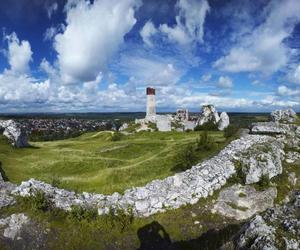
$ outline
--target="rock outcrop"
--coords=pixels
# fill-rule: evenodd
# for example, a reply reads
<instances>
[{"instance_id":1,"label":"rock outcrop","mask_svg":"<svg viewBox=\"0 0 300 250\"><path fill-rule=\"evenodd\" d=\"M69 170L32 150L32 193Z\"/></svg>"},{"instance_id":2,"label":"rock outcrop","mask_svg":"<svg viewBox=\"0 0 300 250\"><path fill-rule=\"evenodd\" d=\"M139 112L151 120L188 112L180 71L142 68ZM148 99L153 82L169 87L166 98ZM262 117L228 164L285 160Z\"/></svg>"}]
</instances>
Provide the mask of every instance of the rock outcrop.
<instances>
[{"instance_id":1,"label":"rock outcrop","mask_svg":"<svg viewBox=\"0 0 300 250\"><path fill-rule=\"evenodd\" d=\"M270 115L273 122L290 123L295 122L297 118L297 116L296 112L292 109L288 109L286 110L278 110L272 111Z\"/></svg>"},{"instance_id":2,"label":"rock outcrop","mask_svg":"<svg viewBox=\"0 0 300 250\"><path fill-rule=\"evenodd\" d=\"M226 112L222 112L220 115L220 119L218 123L218 129L222 131L223 130L229 126L230 122L228 114Z\"/></svg>"},{"instance_id":3,"label":"rock outcrop","mask_svg":"<svg viewBox=\"0 0 300 250\"><path fill-rule=\"evenodd\" d=\"M276 231L274 227L268 226L264 219L259 215L256 215L251 221L250 223L245 226L237 242L237 249L253 249L270 250L274 250L278 248L275 245L275 241L276 237L275 235Z\"/></svg>"},{"instance_id":4,"label":"rock outcrop","mask_svg":"<svg viewBox=\"0 0 300 250\"><path fill-rule=\"evenodd\" d=\"M205 124L208 123L218 124L220 118L218 113L213 105L205 105L201 107L203 108L202 109L201 114L197 122L198 126L199 124L200 126Z\"/></svg>"},{"instance_id":5,"label":"rock outcrop","mask_svg":"<svg viewBox=\"0 0 300 250\"><path fill-rule=\"evenodd\" d=\"M300 243L299 234L300 236L300 220L299 216L300 202L300 192L298 191L292 195L292 202L271 208L267 210L261 215L256 215L250 222L243 226L243 227L239 233L235 238L236 249L255 249L259 250L270 249L299 249Z\"/></svg>"},{"instance_id":6,"label":"rock outcrop","mask_svg":"<svg viewBox=\"0 0 300 250\"><path fill-rule=\"evenodd\" d=\"M270 188L264 191L256 191L254 187L250 186L243 186L239 184L232 185L234 186L226 188L220 192L218 199L214 206L212 211L220 214L227 217L233 218L237 220L243 220L247 219L251 217L255 214L264 211L268 208L273 207L273 202L277 195L277 191L276 188Z\"/></svg>"},{"instance_id":7,"label":"rock outcrop","mask_svg":"<svg viewBox=\"0 0 300 250\"><path fill-rule=\"evenodd\" d=\"M252 147L246 152L242 152L238 157L236 163L241 170L243 174L243 178L246 184L250 184L259 182L264 175L270 179L273 177L282 173L282 161L284 158L284 150L283 152L284 144L274 138L267 143L257 144Z\"/></svg>"},{"instance_id":8,"label":"rock outcrop","mask_svg":"<svg viewBox=\"0 0 300 250\"><path fill-rule=\"evenodd\" d=\"M0 128L4 129L3 135L6 136L13 146L18 147L25 147L29 146L27 138L26 132L21 129L15 121L11 120L1 120L0 123Z\"/></svg>"},{"instance_id":9,"label":"rock outcrop","mask_svg":"<svg viewBox=\"0 0 300 250\"><path fill-rule=\"evenodd\" d=\"M229 117L226 112L222 112L220 116L213 105L204 105L202 108L201 114L197 122L197 125L201 126L208 123L211 123L217 126L219 130L223 130L230 125Z\"/></svg>"},{"instance_id":10,"label":"rock outcrop","mask_svg":"<svg viewBox=\"0 0 300 250\"><path fill-rule=\"evenodd\" d=\"M6 218L2 219L0 219L0 225L1 227L5 227L3 235L5 237L13 240L16 239L20 239L20 234L23 226L25 226L29 221L29 219L25 214L21 213L19 214L13 214L10 216Z\"/></svg>"}]
</instances>

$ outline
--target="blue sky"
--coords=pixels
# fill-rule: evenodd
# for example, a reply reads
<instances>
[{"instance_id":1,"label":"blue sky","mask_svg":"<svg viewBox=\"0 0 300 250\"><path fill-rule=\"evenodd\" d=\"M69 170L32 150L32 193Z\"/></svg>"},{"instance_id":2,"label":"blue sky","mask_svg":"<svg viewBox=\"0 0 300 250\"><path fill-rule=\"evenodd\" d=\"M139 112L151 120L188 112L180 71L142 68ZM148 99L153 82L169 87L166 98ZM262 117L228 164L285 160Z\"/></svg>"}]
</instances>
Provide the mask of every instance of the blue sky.
<instances>
[{"instance_id":1,"label":"blue sky","mask_svg":"<svg viewBox=\"0 0 300 250\"><path fill-rule=\"evenodd\" d=\"M188 108L193 111L199 111L202 104L214 104L219 110L259 112L291 107L300 112L300 0L227 0L92 0L11 0L0 3L0 25L2 29L0 47L0 112L44 112L95 111L99 112L122 111L145 111L145 87L150 86L157 88L157 110L162 111L174 111L178 108Z\"/></svg>"}]
</instances>

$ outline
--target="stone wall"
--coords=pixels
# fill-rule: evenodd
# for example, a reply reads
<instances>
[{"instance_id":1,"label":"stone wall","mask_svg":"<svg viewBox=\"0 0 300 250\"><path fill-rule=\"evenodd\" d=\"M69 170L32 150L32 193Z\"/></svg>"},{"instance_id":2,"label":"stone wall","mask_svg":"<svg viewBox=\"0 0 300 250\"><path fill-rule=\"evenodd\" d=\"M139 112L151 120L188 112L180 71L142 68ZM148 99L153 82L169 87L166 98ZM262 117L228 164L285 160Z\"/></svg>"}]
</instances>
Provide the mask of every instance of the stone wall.
<instances>
[{"instance_id":1,"label":"stone wall","mask_svg":"<svg viewBox=\"0 0 300 250\"><path fill-rule=\"evenodd\" d=\"M142 187L136 187L126 190L123 195L116 193L110 195L94 194L88 193L76 194L75 192L59 189L43 182L32 179L28 181L24 182L13 191L13 193L23 196L31 195L36 190L42 190L52 200L56 207L66 210L70 210L72 205L78 205L88 207L92 206L98 208L98 213L103 214L108 213L110 208L120 208L125 210L131 208L133 212L136 216L146 216L171 209L177 208L183 205L197 203L200 198L205 198L210 195L216 190L220 189L235 172L234 162L241 155L255 145L264 143L267 144L275 140L272 136L250 135L233 141L228 145L216 156L199 164L184 172L176 174L161 180L155 180Z\"/></svg>"}]
</instances>

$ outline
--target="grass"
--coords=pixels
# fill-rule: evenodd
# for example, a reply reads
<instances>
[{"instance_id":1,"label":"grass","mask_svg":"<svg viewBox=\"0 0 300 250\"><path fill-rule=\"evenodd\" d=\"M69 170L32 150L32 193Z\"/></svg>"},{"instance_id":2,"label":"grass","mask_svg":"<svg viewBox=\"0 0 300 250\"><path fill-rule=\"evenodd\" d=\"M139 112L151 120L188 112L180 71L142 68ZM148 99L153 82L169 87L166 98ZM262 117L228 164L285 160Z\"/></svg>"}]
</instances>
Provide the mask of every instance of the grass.
<instances>
[{"instance_id":1,"label":"grass","mask_svg":"<svg viewBox=\"0 0 300 250\"><path fill-rule=\"evenodd\" d=\"M182 148L190 143L196 143L196 140L199 136L199 132L192 132L188 133L178 132L142 132L131 135L122 136L120 140L112 141L112 132L104 132L87 133L78 137L64 140L47 142L31 142L32 148L16 149L10 146L4 137L0 135L0 159L4 171L9 180L15 183L34 178L50 183L55 183L56 186L80 191L95 192L109 194L116 191L121 192L130 187L143 185L154 179L164 178L174 173L172 170L175 164L174 157ZM214 149L206 151L204 150L197 152L197 160L200 161L208 157L217 152L227 142L223 136L223 132L215 131L210 131L209 136L219 145Z\"/></svg>"}]
</instances>

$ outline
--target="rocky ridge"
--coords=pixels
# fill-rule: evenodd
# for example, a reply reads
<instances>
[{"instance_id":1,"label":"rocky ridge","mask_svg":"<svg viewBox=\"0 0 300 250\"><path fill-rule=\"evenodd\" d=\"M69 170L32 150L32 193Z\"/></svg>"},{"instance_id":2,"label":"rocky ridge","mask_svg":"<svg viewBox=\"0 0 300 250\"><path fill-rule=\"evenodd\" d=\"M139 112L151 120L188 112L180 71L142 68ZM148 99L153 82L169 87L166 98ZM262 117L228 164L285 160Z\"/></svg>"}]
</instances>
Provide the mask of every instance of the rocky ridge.
<instances>
[{"instance_id":1,"label":"rocky ridge","mask_svg":"<svg viewBox=\"0 0 300 250\"><path fill-rule=\"evenodd\" d=\"M256 215L250 222L243 226L243 227L239 233L235 238L236 245L238 249L255 249L266 249L271 250L280 249L295 250L300 248L300 220L299 216L300 202L300 192L298 191L293 194L293 200L286 204L280 206L278 205L265 211L262 215Z\"/></svg>"}]
</instances>

